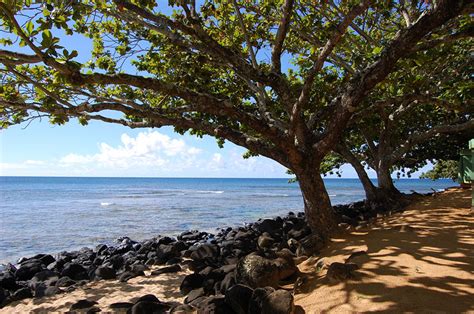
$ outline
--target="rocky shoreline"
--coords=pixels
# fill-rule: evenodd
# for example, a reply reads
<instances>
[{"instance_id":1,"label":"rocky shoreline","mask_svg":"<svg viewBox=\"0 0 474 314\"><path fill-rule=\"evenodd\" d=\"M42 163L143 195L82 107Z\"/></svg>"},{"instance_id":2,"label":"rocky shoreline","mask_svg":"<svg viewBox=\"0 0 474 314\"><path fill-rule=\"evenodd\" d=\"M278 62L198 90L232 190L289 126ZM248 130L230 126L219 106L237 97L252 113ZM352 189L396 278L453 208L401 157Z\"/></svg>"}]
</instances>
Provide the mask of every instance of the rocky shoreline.
<instances>
[{"instance_id":1,"label":"rocky shoreline","mask_svg":"<svg viewBox=\"0 0 474 314\"><path fill-rule=\"evenodd\" d=\"M175 273L187 268L191 273L185 276L179 288L182 295L186 297L183 304L162 302L153 295L146 295L132 302L127 301L112 304L109 308L99 309L94 301L80 300L70 307L70 312L99 312L162 313L184 313L197 311L201 313L291 313L295 312L292 290L283 286L289 283L298 283L298 263L317 253L325 245L320 238L312 234L303 213L290 213L286 216L259 220L244 227L221 229L217 234L195 231L184 232L175 238L162 235L139 243L126 237L119 239L117 246L98 245L95 249L85 248L78 251L63 252L54 257L49 254L39 254L33 257L20 259L16 265L8 264L0 275L0 309L11 303L28 298L39 298L72 291L91 281L115 279L125 283L133 277L143 276L153 265L163 265L159 269L153 270L150 276L159 276L166 273ZM365 228L374 219L392 212L370 209L362 201L346 205L334 206L341 229ZM333 265L336 273L335 280L344 279L339 275L347 271L350 276L351 266Z\"/></svg>"}]
</instances>

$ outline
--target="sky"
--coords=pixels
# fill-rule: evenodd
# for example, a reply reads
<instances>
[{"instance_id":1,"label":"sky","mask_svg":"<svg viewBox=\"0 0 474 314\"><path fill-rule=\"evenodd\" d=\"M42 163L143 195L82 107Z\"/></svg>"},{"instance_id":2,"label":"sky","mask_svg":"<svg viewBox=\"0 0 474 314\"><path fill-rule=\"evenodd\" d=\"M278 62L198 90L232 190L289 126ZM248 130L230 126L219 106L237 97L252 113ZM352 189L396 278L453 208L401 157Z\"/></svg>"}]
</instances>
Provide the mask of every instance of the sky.
<instances>
[{"instance_id":1,"label":"sky","mask_svg":"<svg viewBox=\"0 0 474 314\"><path fill-rule=\"evenodd\" d=\"M198 138L187 134L183 136L173 132L173 128L167 127L156 129L131 129L124 126L108 124L91 120L88 126L82 126L73 119L64 126L51 125L47 119L33 121L29 124L17 125L0 131L0 176L81 176L134 177L235 177L288 178L285 168L276 162L264 157L254 157L243 160L242 155L246 150L227 141L223 149L218 148L215 139L211 137ZM79 61L85 61L90 55L91 43L75 36L66 36L53 30L53 35L61 37L60 44L70 51L79 50ZM342 167L342 178L357 178L355 171L348 164ZM283 59L283 69L290 67L287 57ZM369 171L369 177L375 177L375 172ZM23 50L26 54L32 52Z\"/></svg>"}]
</instances>

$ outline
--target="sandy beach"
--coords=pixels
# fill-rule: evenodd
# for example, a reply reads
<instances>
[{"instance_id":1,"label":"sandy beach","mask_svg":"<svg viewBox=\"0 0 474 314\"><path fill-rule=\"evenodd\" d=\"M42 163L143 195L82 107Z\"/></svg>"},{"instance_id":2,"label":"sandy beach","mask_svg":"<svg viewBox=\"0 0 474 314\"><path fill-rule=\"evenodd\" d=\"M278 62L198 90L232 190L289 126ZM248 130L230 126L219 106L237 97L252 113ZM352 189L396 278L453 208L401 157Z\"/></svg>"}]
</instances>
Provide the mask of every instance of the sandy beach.
<instances>
[{"instance_id":1,"label":"sandy beach","mask_svg":"<svg viewBox=\"0 0 474 314\"><path fill-rule=\"evenodd\" d=\"M424 197L419 201L412 204L403 212L386 217L380 217L373 221L370 226L334 237L331 244L318 256L310 258L299 265L303 280L295 291L295 304L301 306L305 313L400 312L459 313L474 312L474 264L474 216L471 207L471 190L452 189L432 197ZM1 313L34 313L67 312L72 304L81 299L94 300L102 311L110 311L109 305L116 302L127 302L146 294L154 294L162 301L182 303L184 298L179 291L180 283L189 270L184 270L178 273L153 276L147 271L145 277L134 278L125 283L114 280L105 280L89 283L69 293L35 299L27 299L13 303L0 310ZM353 260L359 267L354 278L341 283L333 284L325 277L327 266L333 262L344 262L353 252L367 251ZM315 266L319 262L319 266L324 265L322 269Z\"/></svg>"},{"instance_id":2,"label":"sandy beach","mask_svg":"<svg viewBox=\"0 0 474 314\"><path fill-rule=\"evenodd\" d=\"M377 312L454 313L474 312L474 213L471 208L471 190L452 189L440 194L436 197L426 197L422 200L411 205L402 213L378 220L369 230L358 230L342 237L333 239L333 243L321 253L321 257L326 265L335 262L344 262L353 252L366 251L368 256L359 259L358 263L360 267L354 280L336 284L330 284L325 277L325 271L315 274L313 268L307 263L300 264L300 270L311 276L307 288L308 292L295 295L295 303L302 306L307 313L331 312L336 313L365 312Z\"/></svg>"}]
</instances>

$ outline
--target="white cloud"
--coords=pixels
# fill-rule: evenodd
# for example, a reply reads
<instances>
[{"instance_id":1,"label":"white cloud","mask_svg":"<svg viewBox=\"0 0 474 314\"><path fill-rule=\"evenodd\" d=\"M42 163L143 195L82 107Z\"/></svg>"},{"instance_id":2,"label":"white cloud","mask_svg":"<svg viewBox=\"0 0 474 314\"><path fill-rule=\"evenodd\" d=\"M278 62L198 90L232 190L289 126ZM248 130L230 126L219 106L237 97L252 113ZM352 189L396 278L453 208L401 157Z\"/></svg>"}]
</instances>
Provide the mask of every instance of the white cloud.
<instances>
[{"instance_id":1,"label":"white cloud","mask_svg":"<svg viewBox=\"0 0 474 314\"><path fill-rule=\"evenodd\" d=\"M179 177L280 177L285 175L285 169L275 162L263 157L255 157L243 160L242 155L245 149L229 144L223 149L217 149L213 139L197 139L188 135L182 136L170 136L156 131L148 130L133 136L126 134L121 134L119 144L99 143L96 152L82 154L72 151L54 159L38 160L31 159L14 163L0 163L0 175L69 176L112 176ZM193 146L189 143L200 146L206 149Z\"/></svg>"},{"instance_id":2,"label":"white cloud","mask_svg":"<svg viewBox=\"0 0 474 314\"><path fill-rule=\"evenodd\" d=\"M133 169L147 167L170 167L175 166L175 170L180 170L184 166L189 165L194 158L201 153L201 149L187 145L183 139L173 139L166 135L155 131L140 132L136 137L131 137L126 134L122 134L121 139L121 145L114 147L106 143L99 144L99 153L92 155L81 155L72 153L65 156L60 159L60 163L62 167L76 166L80 165L85 166L108 168Z\"/></svg>"}]
</instances>

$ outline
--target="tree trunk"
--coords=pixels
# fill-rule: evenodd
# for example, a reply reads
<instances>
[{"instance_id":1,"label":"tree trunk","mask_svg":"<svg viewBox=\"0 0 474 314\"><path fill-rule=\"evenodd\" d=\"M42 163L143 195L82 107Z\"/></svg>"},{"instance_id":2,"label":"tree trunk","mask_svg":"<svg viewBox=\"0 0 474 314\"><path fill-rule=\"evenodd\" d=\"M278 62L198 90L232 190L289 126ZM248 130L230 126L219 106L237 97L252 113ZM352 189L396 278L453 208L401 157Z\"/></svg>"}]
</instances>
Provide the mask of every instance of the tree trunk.
<instances>
[{"instance_id":1,"label":"tree trunk","mask_svg":"<svg viewBox=\"0 0 474 314\"><path fill-rule=\"evenodd\" d=\"M322 178L321 177L320 173L313 168L305 171L301 171L296 174L303 195L306 219L313 232L321 236L326 241L328 240L330 235L335 229L337 225L336 222L336 218L326 189Z\"/></svg>"},{"instance_id":2,"label":"tree trunk","mask_svg":"<svg viewBox=\"0 0 474 314\"><path fill-rule=\"evenodd\" d=\"M399 209L405 205L405 201L402 194L395 186L391 177L390 167L380 162L378 169L376 169L378 183L378 187L376 189L376 196L372 199L368 200L368 205L374 209L381 209L386 211L390 210Z\"/></svg>"},{"instance_id":3,"label":"tree trunk","mask_svg":"<svg viewBox=\"0 0 474 314\"><path fill-rule=\"evenodd\" d=\"M397 188L395 186L391 177L390 168L389 166L382 162L381 162L377 170L376 169L378 184L378 189L383 191L386 193L395 195L399 195L401 194Z\"/></svg>"},{"instance_id":4,"label":"tree trunk","mask_svg":"<svg viewBox=\"0 0 474 314\"><path fill-rule=\"evenodd\" d=\"M358 159L347 147L343 145L339 145L337 151L347 162L349 162L356 172L358 177L362 184L366 195L366 199L370 201L377 199L377 189L368 176L363 166Z\"/></svg>"}]
</instances>

